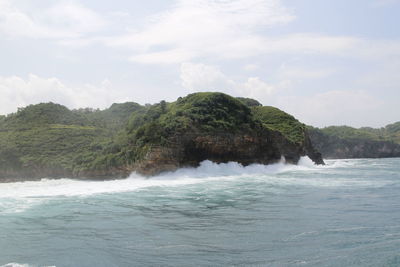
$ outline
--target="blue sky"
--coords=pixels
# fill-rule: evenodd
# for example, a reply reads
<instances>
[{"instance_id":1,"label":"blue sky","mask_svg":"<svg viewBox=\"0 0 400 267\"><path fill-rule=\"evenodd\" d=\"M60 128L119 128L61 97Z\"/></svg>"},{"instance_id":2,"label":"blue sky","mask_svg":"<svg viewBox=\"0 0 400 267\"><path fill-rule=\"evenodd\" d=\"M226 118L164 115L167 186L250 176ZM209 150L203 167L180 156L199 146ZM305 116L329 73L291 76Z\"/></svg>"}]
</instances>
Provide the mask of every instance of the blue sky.
<instances>
[{"instance_id":1,"label":"blue sky","mask_svg":"<svg viewBox=\"0 0 400 267\"><path fill-rule=\"evenodd\" d=\"M105 108L114 102L134 101L142 104L158 102L162 100L172 101L180 96L199 91L221 91L232 95L256 98L265 105L276 106L294 115L303 122L316 126L343 125L380 127L400 120L399 102L400 98L400 29L400 0L216 0L136 1L66 0L56 1L0 0L0 115L16 111L17 107L48 101L58 102L71 108L88 107Z\"/></svg>"}]
</instances>

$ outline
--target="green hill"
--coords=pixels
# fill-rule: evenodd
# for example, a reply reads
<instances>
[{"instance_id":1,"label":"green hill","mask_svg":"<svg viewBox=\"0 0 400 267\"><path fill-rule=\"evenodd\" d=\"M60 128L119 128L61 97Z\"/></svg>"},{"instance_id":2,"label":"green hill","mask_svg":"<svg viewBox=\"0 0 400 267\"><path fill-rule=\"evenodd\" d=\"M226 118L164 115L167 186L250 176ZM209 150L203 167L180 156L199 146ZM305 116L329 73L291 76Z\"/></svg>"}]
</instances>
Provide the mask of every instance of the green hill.
<instances>
[{"instance_id":1,"label":"green hill","mask_svg":"<svg viewBox=\"0 0 400 267\"><path fill-rule=\"evenodd\" d=\"M86 125L90 122L85 117L80 114L72 112L64 106L58 104L50 103L42 103L35 105L30 105L24 108L19 108L18 112L11 114L4 118L1 127L8 129L21 129L19 130L29 129L45 125L52 124L79 125Z\"/></svg>"},{"instance_id":2,"label":"green hill","mask_svg":"<svg viewBox=\"0 0 400 267\"><path fill-rule=\"evenodd\" d=\"M113 160L107 161L106 156L118 150L115 146L122 130L127 122L132 112L141 106L134 103L114 104L108 109L102 111L89 109L72 111L62 105L51 103L42 103L37 105L31 105L5 117L0 121L0 170L10 177L22 170L27 171L26 175L40 173L45 169L48 175L54 177L61 177L66 175L77 174L83 171L108 168L117 165Z\"/></svg>"}]
</instances>

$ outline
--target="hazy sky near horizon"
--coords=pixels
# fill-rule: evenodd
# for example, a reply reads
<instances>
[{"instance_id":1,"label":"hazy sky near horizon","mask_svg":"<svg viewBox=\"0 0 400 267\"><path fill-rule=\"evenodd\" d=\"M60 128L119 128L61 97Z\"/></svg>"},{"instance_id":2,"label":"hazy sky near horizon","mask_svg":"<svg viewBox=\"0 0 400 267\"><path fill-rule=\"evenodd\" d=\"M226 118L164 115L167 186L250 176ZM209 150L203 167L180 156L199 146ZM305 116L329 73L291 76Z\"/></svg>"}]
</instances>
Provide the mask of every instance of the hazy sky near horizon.
<instances>
[{"instance_id":1,"label":"hazy sky near horizon","mask_svg":"<svg viewBox=\"0 0 400 267\"><path fill-rule=\"evenodd\" d=\"M173 101L180 96L199 91L221 91L232 95L255 98L265 105L276 106L292 114L305 123L316 126L341 125L380 127L400 120L400 0L149 0L145 1L129 0L106 1L102 0L0 0L0 114L15 112L18 107L49 101L60 103L72 108L88 107L105 108L115 102L135 101L142 104L158 102L162 100Z\"/></svg>"}]
</instances>

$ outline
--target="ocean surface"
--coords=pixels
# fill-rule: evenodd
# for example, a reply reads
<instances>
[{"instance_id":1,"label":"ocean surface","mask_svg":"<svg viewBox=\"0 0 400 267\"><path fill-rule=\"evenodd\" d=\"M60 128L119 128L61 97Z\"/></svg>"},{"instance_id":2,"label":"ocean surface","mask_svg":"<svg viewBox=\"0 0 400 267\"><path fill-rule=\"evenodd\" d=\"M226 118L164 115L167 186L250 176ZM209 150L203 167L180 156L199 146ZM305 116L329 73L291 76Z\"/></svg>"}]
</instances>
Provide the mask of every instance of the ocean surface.
<instances>
[{"instance_id":1,"label":"ocean surface","mask_svg":"<svg viewBox=\"0 0 400 267\"><path fill-rule=\"evenodd\" d=\"M268 166L254 165L246 167L233 163L219 165L206 161L199 168L182 170L147 179L134 174L129 179L110 181L80 181L68 179L0 184L0 266L108 266L380 266L400 266L400 159L330 160L325 167L316 167L305 157L298 166L278 164Z\"/></svg>"}]
</instances>

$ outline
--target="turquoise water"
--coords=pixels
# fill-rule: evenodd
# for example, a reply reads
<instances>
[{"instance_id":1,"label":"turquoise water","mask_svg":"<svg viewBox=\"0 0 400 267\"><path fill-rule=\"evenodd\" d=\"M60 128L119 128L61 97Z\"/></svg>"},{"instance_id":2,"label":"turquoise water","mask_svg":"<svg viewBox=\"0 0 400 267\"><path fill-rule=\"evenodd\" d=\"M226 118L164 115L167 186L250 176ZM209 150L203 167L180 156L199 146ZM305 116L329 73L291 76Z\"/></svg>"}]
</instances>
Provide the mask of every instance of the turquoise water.
<instances>
[{"instance_id":1,"label":"turquoise water","mask_svg":"<svg viewBox=\"0 0 400 267\"><path fill-rule=\"evenodd\" d=\"M255 165L244 168L234 163L218 165L206 161L198 169L187 169L146 180L136 175L125 180L96 182L75 181L68 179L18 183L0 184L0 266L221 266L400 266L400 159L380 159L328 161L326 167L316 167L304 158L299 166L279 164L268 166Z\"/></svg>"}]
</instances>

